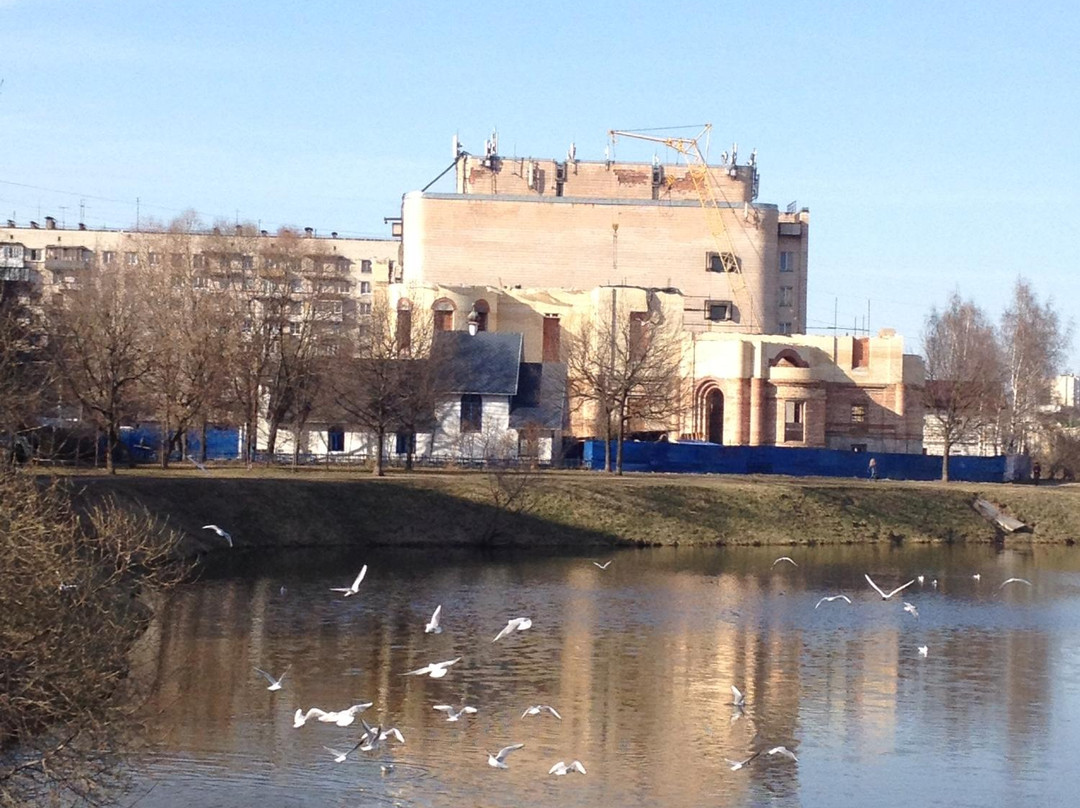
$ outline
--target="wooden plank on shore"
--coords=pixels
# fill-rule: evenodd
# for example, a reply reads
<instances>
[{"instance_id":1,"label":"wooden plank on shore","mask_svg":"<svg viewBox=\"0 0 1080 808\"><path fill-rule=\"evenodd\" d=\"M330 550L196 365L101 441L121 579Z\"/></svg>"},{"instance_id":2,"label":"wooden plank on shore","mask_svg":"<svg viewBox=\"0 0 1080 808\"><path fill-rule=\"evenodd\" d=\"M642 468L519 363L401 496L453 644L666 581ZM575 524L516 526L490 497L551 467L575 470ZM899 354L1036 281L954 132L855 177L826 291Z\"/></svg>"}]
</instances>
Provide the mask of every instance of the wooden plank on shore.
<instances>
[{"instance_id":1,"label":"wooden plank on shore","mask_svg":"<svg viewBox=\"0 0 1080 808\"><path fill-rule=\"evenodd\" d=\"M992 522L1003 531L1007 533L1022 532L1030 532L1030 527L1016 518L1003 513L1000 509L985 499L976 499L973 504L974 509L987 520Z\"/></svg>"}]
</instances>

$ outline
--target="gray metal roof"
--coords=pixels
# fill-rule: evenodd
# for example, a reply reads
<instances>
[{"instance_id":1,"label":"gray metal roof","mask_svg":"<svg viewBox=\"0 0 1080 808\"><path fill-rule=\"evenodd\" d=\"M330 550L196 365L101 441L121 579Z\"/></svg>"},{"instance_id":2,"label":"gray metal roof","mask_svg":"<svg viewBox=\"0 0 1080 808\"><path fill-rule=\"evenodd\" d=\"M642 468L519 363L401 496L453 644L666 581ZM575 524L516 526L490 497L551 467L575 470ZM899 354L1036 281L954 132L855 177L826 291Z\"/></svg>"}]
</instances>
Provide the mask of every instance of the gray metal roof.
<instances>
[{"instance_id":1,"label":"gray metal roof","mask_svg":"<svg viewBox=\"0 0 1080 808\"><path fill-rule=\"evenodd\" d=\"M521 363L523 339L519 333L480 332L472 336L467 331L447 331L436 333L434 355L438 364L438 387L444 393L512 396L518 392L519 370Z\"/></svg>"},{"instance_id":2,"label":"gray metal roof","mask_svg":"<svg viewBox=\"0 0 1080 808\"><path fill-rule=\"evenodd\" d=\"M547 429L562 429L566 427L567 404L567 366L563 363L550 362L546 363L522 363L517 394L512 398L509 419L509 428L520 429L531 426Z\"/></svg>"}]
</instances>

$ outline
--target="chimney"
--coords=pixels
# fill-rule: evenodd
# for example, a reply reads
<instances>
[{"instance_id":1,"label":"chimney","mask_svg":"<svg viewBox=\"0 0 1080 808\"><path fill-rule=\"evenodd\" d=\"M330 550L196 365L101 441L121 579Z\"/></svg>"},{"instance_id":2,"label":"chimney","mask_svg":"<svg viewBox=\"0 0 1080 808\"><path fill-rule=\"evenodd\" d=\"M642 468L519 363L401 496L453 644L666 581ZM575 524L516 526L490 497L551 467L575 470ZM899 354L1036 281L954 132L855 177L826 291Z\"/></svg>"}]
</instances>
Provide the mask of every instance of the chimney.
<instances>
[{"instance_id":1,"label":"chimney","mask_svg":"<svg viewBox=\"0 0 1080 808\"><path fill-rule=\"evenodd\" d=\"M80 222L78 225L78 229L81 231L85 231L87 229L85 223Z\"/></svg>"},{"instance_id":2,"label":"chimney","mask_svg":"<svg viewBox=\"0 0 1080 808\"><path fill-rule=\"evenodd\" d=\"M338 239L338 235L337 231L333 231L330 236L334 239Z\"/></svg>"},{"instance_id":3,"label":"chimney","mask_svg":"<svg viewBox=\"0 0 1080 808\"><path fill-rule=\"evenodd\" d=\"M310 238L314 236L314 229L311 227L304 227L305 237Z\"/></svg>"},{"instance_id":4,"label":"chimney","mask_svg":"<svg viewBox=\"0 0 1080 808\"><path fill-rule=\"evenodd\" d=\"M32 229L38 229L40 228L39 224L35 221L30 221L30 225Z\"/></svg>"},{"instance_id":5,"label":"chimney","mask_svg":"<svg viewBox=\"0 0 1080 808\"><path fill-rule=\"evenodd\" d=\"M18 227L14 219L8 219L7 222L7 227L12 228Z\"/></svg>"},{"instance_id":6,"label":"chimney","mask_svg":"<svg viewBox=\"0 0 1080 808\"><path fill-rule=\"evenodd\" d=\"M260 230L260 236L265 237L269 236L268 235L268 231L266 230Z\"/></svg>"},{"instance_id":7,"label":"chimney","mask_svg":"<svg viewBox=\"0 0 1080 808\"><path fill-rule=\"evenodd\" d=\"M220 228L216 227L213 227L212 232L212 234L216 236L220 236L221 232Z\"/></svg>"},{"instance_id":8,"label":"chimney","mask_svg":"<svg viewBox=\"0 0 1080 808\"><path fill-rule=\"evenodd\" d=\"M46 229L51 230L56 229L56 221L54 217L50 216L45 216L45 223Z\"/></svg>"}]
</instances>

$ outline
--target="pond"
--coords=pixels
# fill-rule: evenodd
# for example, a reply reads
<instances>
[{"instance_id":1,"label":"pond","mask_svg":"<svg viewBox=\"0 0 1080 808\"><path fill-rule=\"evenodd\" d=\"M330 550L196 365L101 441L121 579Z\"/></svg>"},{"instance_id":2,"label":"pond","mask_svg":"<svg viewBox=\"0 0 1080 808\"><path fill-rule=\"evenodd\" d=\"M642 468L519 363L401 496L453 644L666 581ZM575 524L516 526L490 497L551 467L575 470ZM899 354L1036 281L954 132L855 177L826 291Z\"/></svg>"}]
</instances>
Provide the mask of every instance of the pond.
<instances>
[{"instance_id":1,"label":"pond","mask_svg":"<svg viewBox=\"0 0 1080 808\"><path fill-rule=\"evenodd\" d=\"M143 648L155 686L148 720L152 744L135 771L134 804L148 808L179 806L592 806L912 805L1072 804L1080 778L1072 757L1080 745L1080 694L1080 555L1072 549L1002 550L986 547L637 548L588 557L365 552L282 555L255 562L250 555L178 592ZM348 727L314 721L294 729L294 711L314 707L338 711L363 701L374 704ZM361 719L401 730L405 744L390 739L371 751L354 750L339 764L325 747L347 752L361 739ZM510 617L530 617L533 626L492 642ZM440 679L406 672L461 657ZM553 764L577 759L587 774L548 775ZM501 770L488 765L488 753L520 743ZM350 585L363 564L369 569L353 598L328 590ZM886 591L923 576L887 601L863 578L867 573ZM476 706L454 722L434 705ZM440 604L442 633L425 633L425 625ZM286 677L274 692L254 668ZM544 704L560 714L525 715L526 707ZM745 707L733 707L732 684L745 694ZM782 745L798 759L766 752Z\"/></svg>"}]
</instances>

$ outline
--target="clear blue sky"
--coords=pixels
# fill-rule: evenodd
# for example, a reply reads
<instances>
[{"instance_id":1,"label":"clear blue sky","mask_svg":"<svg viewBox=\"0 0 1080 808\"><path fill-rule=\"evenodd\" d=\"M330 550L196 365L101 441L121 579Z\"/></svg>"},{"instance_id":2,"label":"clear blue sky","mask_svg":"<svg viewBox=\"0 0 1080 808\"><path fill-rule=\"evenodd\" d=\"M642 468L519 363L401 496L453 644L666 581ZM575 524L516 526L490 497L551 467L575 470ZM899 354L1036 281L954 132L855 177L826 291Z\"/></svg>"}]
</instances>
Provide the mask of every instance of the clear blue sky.
<instances>
[{"instance_id":1,"label":"clear blue sky","mask_svg":"<svg viewBox=\"0 0 1080 808\"><path fill-rule=\"evenodd\" d=\"M1075 2L668 3L480 3L97 0L0 0L0 215L24 221L50 214L73 225L83 199L89 226L131 226L138 197L142 215L165 219L188 207L214 217L337 230L344 235L388 235L382 217L398 215L402 193L424 186L450 163L453 133L473 152L497 126L502 153L560 159L574 140L581 159L602 159L608 130L714 123L713 157L737 140L741 156L758 149L762 202L808 206L811 212L810 328L832 326L835 302L840 326L862 325L869 306L870 327L896 327L917 351L925 314L954 290L974 299L996 319L1021 273L1068 318L1080 300L1074 215L1080 208L1080 13ZM617 157L650 159L652 148L620 140Z\"/></svg>"}]
</instances>

